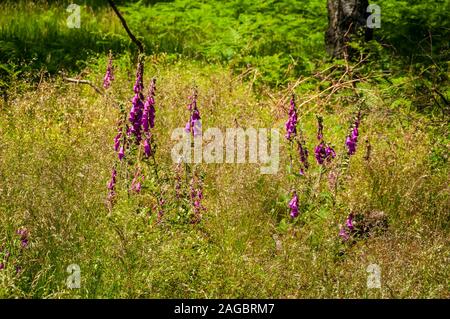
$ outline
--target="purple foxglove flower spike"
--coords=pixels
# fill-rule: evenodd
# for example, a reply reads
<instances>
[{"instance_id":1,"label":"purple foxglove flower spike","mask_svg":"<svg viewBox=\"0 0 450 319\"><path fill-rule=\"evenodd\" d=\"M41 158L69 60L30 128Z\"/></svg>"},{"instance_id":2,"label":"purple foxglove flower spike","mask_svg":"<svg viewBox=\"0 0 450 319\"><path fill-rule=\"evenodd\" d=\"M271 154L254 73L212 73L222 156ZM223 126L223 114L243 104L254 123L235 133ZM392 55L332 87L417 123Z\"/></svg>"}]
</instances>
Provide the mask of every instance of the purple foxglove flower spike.
<instances>
[{"instance_id":1,"label":"purple foxglove flower spike","mask_svg":"<svg viewBox=\"0 0 450 319\"><path fill-rule=\"evenodd\" d=\"M149 132L149 128L153 128L154 126L155 114L155 101L154 99L156 87L156 80L154 77L151 82L147 99L144 105L144 107L142 119L142 124L144 132L148 133Z\"/></svg>"},{"instance_id":2,"label":"purple foxglove flower spike","mask_svg":"<svg viewBox=\"0 0 450 319\"><path fill-rule=\"evenodd\" d=\"M323 140L323 119L321 116L317 116L318 124L318 130L317 137L320 142L314 149L315 153L315 157L319 165L323 164L325 160L330 161L331 159L336 157L336 154L333 148L329 145Z\"/></svg>"},{"instance_id":3,"label":"purple foxglove flower spike","mask_svg":"<svg viewBox=\"0 0 450 319\"><path fill-rule=\"evenodd\" d=\"M298 149L300 157L300 162L301 162L303 167L300 170L300 174L303 175L304 175L306 169L307 170L309 168L308 157L308 151L304 144L304 141L300 142L298 142Z\"/></svg>"},{"instance_id":4,"label":"purple foxglove flower spike","mask_svg":"<svg viewBox=\"0 0 450 319\"><path fill-rule=\"evenodd\" d=\"M361 113L359 110L355 120L353 124L349 134L347 137L345 142L347 149L349 155L352 155L356 153L356 149L358 138L359 132L359 128Z\"/></svg>"},{"instance_id":5,"label":"purple foxglove flower spike","mask_svg":"<svg viewBox=\"0 0 450 319\"><path fill-rule=\"evenodd\" d=\"M193 136L197 136L201 134L201 120L200 113L197 107L197 92L195 88L194 91L192 98L190 96L191 102L188 106L188 108L191 112L189 120L186 124L185 129L186 132L190 132Z\"/></svg>"},{"instance_id":6,"label":"purple foxglove flower spike","mask_svg":"<svg viewBox=\"0 0 450 319\"><path fill-rule=\"evenodd\" d=\"M107 68L106 73L104 79L103 86L106 90L107 89L110 87L112 81L114 80L112 62L112 55L111 50L109 54L109 59Z\"/></svg>"},{"instance_id":7,"label":"purple foxglove flower spike","mask_svg":"<svg viewBox=\"0 0 450 319\"><path fill-rule=\"evenodd\" d=\"M297 132L296 128L297 124L297 114L296 109L294 96L293 95L290 101L290 108L288 114L289 116L287 121L285 124L286 132L286 136L285 134L286 139L291 140L293 136L295 136Z\"/></svg>"},{"instance_id":8,"label":"purple foxglove flower spike","mask_svg":"<svg viewBox=\"0 0 450 319\"><path fill-rule=\"evenodd\" d=\"M289 203L290 212L290 216L293 218L297 217L299 215L298 204L298 197L296 191L294 191L293 194L293 196Z\"/></svg>"},{"instance_id":9,"label":"purple foxglove flower spike","mask_svg":"<svg viewBox=\"0 0 450 319\"><path fill-rule=\"evenodd\" d=\"M117 173L115 168L114 167L111 174L111 178L108 184L108 188L109 190L113 190L115 186L116 182L116 177Z\"/></svg>"}]
</instances>

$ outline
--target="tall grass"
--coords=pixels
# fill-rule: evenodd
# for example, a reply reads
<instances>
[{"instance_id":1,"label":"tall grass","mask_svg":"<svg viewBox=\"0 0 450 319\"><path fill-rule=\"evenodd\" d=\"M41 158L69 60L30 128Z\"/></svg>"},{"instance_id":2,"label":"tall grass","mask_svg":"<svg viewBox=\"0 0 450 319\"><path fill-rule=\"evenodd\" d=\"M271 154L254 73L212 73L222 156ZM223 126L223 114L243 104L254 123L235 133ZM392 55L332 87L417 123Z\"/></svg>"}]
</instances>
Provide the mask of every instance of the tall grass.
<instances>
[{"instance_id":1,"label":"tall grass","mask_svg":"<svg viewBox=\"0 0 450 319\"><path fill-rule=\"evenodd\" d=\"M351 162L336 198L324 175L311 202L302 206L299 219L291 220L288 215L287 143L281 147L282 160L278 174L269 176L260 175L258 166L251 164L202 164L207 176L205 183L205 204L208 210L199 226L149 223L150 217L139 212L140 194L129 198L122 192L114 210L109 214L105 204L111 161L116 156L112 148L117 110L112 103L86 86L78 86L54 80L41 82L38 88L23 95L13 95L8 104L0 104L0 243L12 248L19 226L30 229L30 247L11 257L23 269L17 274L12 267L0 272L0 297L146 297L211 298L226 297L285 298L304 297L371 298L448 297L449 210L448 191L448 166L444 158L437 160L432 149L446 147L436 145L441 128L413 110L393 110L389 107L395 99L383 85L360 87L367 102L367 115L360 126L361 140L369 138L373 149L370 161L365 161L363 142ZM282 92L268 89L259 95L252 90L252 78L236 77L229 68L184 61L172 63L151 56L147 62L145 84L155 74L158 78L156 132L158 143L157 160L170 168L171 129L183 126L187 117L186 94L194 81L198 87L204 128L244 126L283 128L287 115L277 101L282 99ZM352 106L345 106L346 94L342 93L329 100L320 98L307 103L300 111L300 121L311 150L315 132L315 114L323 114L327 139L342 153L349 120L354 112ZM339 225L350 211L381 210L389 217L388 231L350 245L343 244L338 235ZM128 57L119 59L111 94L118 99L128 102L133 79L129 71ZM382 270L382 289L366 289L367 265L377 263ZM66 288L67 266L74 263L81 266L81 289ZM91 65L89 79L100 83L106 60L102 58L98 66ZM312 97L316 92L306 84L296 91ZM302 189L302 180L291 180L291 185Z\"/></svg>"}]
</instances>

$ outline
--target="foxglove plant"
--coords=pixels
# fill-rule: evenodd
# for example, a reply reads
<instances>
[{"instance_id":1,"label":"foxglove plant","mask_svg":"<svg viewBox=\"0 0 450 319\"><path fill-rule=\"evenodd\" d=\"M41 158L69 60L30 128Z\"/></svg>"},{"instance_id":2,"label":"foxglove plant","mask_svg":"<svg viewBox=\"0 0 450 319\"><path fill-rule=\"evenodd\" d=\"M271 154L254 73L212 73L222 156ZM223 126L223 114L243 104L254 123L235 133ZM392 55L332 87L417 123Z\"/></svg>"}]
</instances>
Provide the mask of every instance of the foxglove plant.
<instances>
[{"instance_id":1,"label":"foxglove plant","mask_svg":"<svg viewBox=\"0 0 450 319\"><path fill-rule=\"evenodd\" d=\"M135 94L132 100L132 107L129 114L129 121L131 124L128 134L130 135L134 135L136 144L139 145L142 138L141 134L142 120L144 104L143 103L143 96L142 91L143 87L142 72L142 68L141 64L139 64L136 76L136 80L135 84L133 88Z\"/></svg>"},{"instance_id":2,"label":"foxglove plant","mask_svg":"<svg viewBox=\"0 0 450 319\"><path fill-rule=\"evenodd\" d=\"M358 132L360 121L360 115L361 117L360 111L359 111L352 126L351 126L349 135L347 137L345 143L348 151L348 155L352 155L356 153L356 147L358 139L359 131Z\"/></svg>"},{"instance_id":3,"label":"foxglove plant","mask_svg":"<svg viewBox=\"0 0 450 319\"><path fill-rule=\"evenodd\" d=\"M104 77L103 86L106 90L107 89L110 87L111 83L114 79L112 61L112 54L110 50L109 57L106 73Z\"/></svg>"},{"instance_id":4,"label":"foxglove plant","mask_svg":"<svg viewBox=\"0 0 450 319\"><path fill-rule=\"evenodd\" d=\"M150 138L151 138L151 135L149 135L144 141L144 154L147 158L151 156L152 154L152 150Z\"/></svg>"},{"instance_id":5,"label":"foxglove plant","mask_svg":"<svg viewBox=\"0 0 450 319\"><path fill-rule=\"evenodd\" d=\"M155 114L155 100L156 80L154 77L151 81L151 82L148 95L146 100L144 104L144 107L142 119L142 124L143 130L147 135L149 132L149 128L153 128L154 126Z\"/></svg>"},{"instance_id":6,"label":"foxglove plant","mask_svg":"<svg viewBox=\"0 0 450 319\"><path fill-rule=\"evenodd\" d=\"M323 118L321 116L317 116L318 125L317 134L317 138L319 141L323 140Z\"/></svg>"},{"instance_id":7,"label":"foxglove plant","mask_svg":"<svg viewBox=\"0 0 450 319\"><path fill-rule=\"evenodd\" d=\"M203 197L203 186L201 178L198 176L196 172L194 172L191 180L190 193L191 201L194 215L192 221L191 219L191 223L195 224L200 222L202 217L202 213L205 209L206 210L202 203Z\"/></svg>"},{"instance_id":8,"label":"foxglove plant","mask_svg":"<svg viewBox=\"0 0 450 319\"><path fill-rule=\"evenodd\" d=\"M111 174L111 178L109 182L108 183L108 191L109 189L108 196L108 200L111 204L116 194L115 192L115 189L117 172L115 168L113 168Z\"/></svg>"},{"instance_id":9,"label":"foxglove plant","mask_svg":"<svg viewBox=\"0 0 450 319\"><path fill-rule=\"evenodd\" d=\"M285 122L286 134L285 136L290 142L292 138L296 136L297 132L296 125L297 127L297 114L294 95L292 95L292 97L290 101L290 108L288 114L288 119L286 123Z\"/></svg>"},{"instance_id":10,"label":"foxglove plant","mask_svg":"<svg viewBox=\"0 0 450 319\"><path fill-rule=\"evenodd\" d=\"M189 133L193 136L198 136L201 132L201 120L200 113L197 106L197 97L198 97L196 88L195 90L194 88L193 95L188 98L192 101L188 104L188 109L190 112L190 116L189 120L186 124L185 127L185 131Z\"/></svg>"},{"instance_id":11,"label":"foxglove plant","mask_svg":"<svg viewBox=\"0 0 450 319\"><path fill-rule=\"evenodd\" d=\"M298 150L300 158L300 163L301 161L302 166L300 169L300 175L304 175L306 170L309 168L308 156L309 154L304 141L299 141L297 142L298 146Z\"/></svg>"},{"instance_id":12,"label":"foxglove plant","mask_svg":"<svg viewBox=\"0 0 450 319\"><path fill-rule=\"evenodd\" d=\"M326 161L330 161L331 159L336 157L336 154L333 148L324 141L323 136L323 118L319 116L317 116L318 124L317 139L319 140L319 144L315 147L314 152L315 150L315 156L316 160L320 166L321 165Z\"/></svg>"},{"instance_id":13,"label":"foxglove plant","mask_svg":"<svg viewBox=\"0 0 450 319\"><path fill-rule=\"evenodd\" d=\"M141 179L142 181L144 177L141 173L141 169L139 167L136 171L133 179L130 186L131 190L137 193L140 193L142 184L141 183Z\"/></svg>"},{"instance_id":14,"label":"foxglove plant","mask_svg":"<svg viewBox=\"0 0 450 319\"><path fill-rule=\"evenodd\" d=\"M293 196L289 203L290 214L291 218L294 218L298 216L299 215L298 202L298 196L295 190L293 193Z\"/></svg>"}]
</instances>

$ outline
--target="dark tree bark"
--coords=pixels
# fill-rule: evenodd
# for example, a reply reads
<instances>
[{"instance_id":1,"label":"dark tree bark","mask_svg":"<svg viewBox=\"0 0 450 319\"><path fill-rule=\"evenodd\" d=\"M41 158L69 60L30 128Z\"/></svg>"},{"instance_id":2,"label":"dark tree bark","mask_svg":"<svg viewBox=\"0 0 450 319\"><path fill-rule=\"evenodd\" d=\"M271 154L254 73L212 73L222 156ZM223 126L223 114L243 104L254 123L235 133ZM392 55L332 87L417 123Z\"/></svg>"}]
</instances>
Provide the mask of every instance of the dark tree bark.
<instances>
[{"instance_id":1,"label":"dark tree bark","mask_svg":"<svg viewBox=\"0 0 450 319\"><path fill-rule=\"evenodd\" d=\"M372 37L372 29L367 28L366 23L367 18L370 14L366 12L369 4L367 0L328 0L327 4L329 25L325 35L325 41L327 52L332 56L336 58L351 58L352 54L347 45L349 41L364 34L365 40L370 40Z\"/></svg>"}]
</instances>

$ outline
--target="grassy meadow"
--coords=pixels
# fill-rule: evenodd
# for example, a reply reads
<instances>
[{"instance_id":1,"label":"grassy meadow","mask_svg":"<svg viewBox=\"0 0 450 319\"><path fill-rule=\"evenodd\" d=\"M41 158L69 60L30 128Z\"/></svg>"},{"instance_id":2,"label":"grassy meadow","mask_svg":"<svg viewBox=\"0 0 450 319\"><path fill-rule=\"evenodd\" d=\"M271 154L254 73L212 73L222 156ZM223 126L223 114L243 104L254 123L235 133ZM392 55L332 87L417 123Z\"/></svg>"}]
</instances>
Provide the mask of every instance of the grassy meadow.
<instances>
[{"instance_id":1,"label":"grassy meadow","mask_svg":"<svg viewBox=\"0 0 450 319\"><path fill-rule=\"evenodd\" d=\"M0 115L0 265L0 298L450 298L449 120L449 73L448 22L442 9L448 8L449 1L436 1L436 7L416 1L379 1L384 19L374 41L366 45L354 44L367 59L355 61L330 60L325 51L323 35L327 25L326 1L282 0L258 4L254 1L117 1L130 27L145 44L144 91L146 95L152 77L156 77L154 143L154 160L142 159L142 148L131 149L120 162L113 147L119 118L128 118L135 80L137 53L113 11L102 1L84 1L81 8L81 29L66 28L66 1L8 2L0 4ZM182 169L181 198L175 195L178 168L171 158L173 129L185 126L190 114L187 107L194 85L197 89L203 128L271 128L280 130L280 165L277 174L260 174L260 164L207 164L187 165ZM365 216L372 212L384 212L387 227L344 242L338 232L351 211ZM309 167L304 177L298 174L299 154L284 137L291 93L296 95L298 124L309 152ZM189 222L194 210L189 199L190 181L194 171L201 172L204 211L200 223ZM336 157L322 166L314 160L318 116L323 116L323 136L336 152ZM345 142L351 122L360 109L361 119L356 153L348 157ZM381 288L367 288L367 266L377 264L381 271ZM70 264L80 265L81 287L72 290L66 283ZM106 91L102 87L110 49L113 55L114 79ZM130 191L130 179L138 166L144 174L140 193ZM112 166L117 168L116 196L112 205L107 199ZM291 218L288 212L293 189L299 196L299 217ZM91 86L64 81L63 76L88 80L107 93L99 95ZM20 229L27 229L27 244L16 231ZM414 23L424 28L410 31Z\"/></svg>"}]
</instances>

